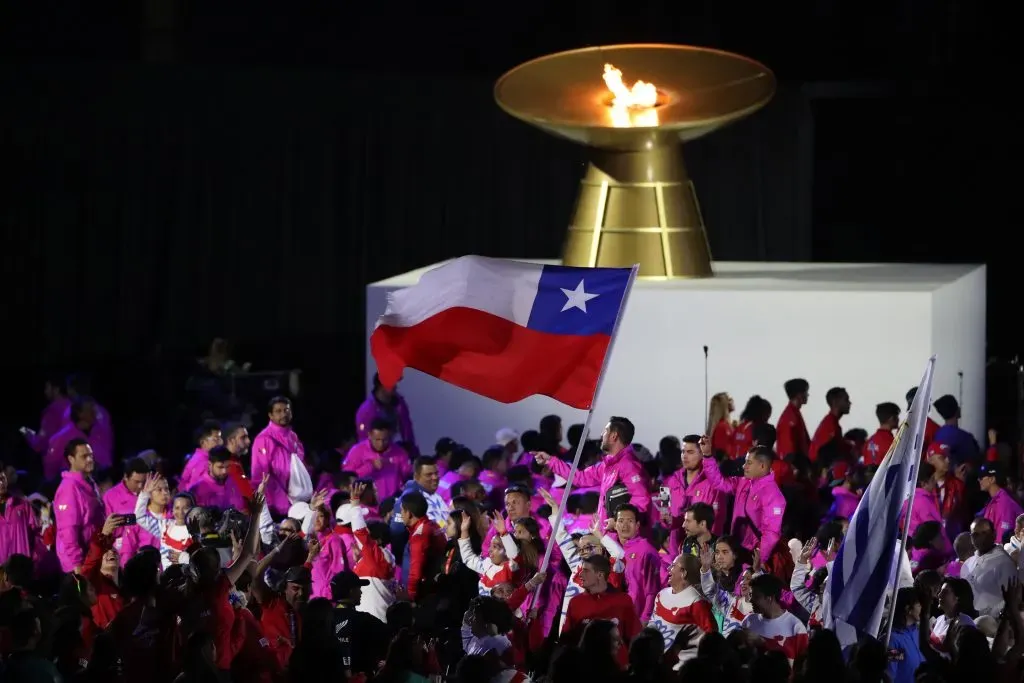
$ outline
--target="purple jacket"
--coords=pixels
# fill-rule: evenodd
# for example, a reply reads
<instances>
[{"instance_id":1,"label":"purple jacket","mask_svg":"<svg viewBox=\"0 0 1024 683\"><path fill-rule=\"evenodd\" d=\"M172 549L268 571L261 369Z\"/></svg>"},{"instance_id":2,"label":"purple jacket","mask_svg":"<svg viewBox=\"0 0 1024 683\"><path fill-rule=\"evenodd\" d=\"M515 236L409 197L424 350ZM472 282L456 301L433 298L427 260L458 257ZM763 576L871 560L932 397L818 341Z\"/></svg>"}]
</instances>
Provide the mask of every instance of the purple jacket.
<instances>
[{"instance_id":1,"label":"purple jacket","mask_svg":"<svg viewBox=\"0 0 1024 683\"><path fill-rule=\"evenodd\" d=\"M57 478L60 473L68 468L67 461L64 456L64 449L68 442L74 439L85 439L92 445L91 438L74 425L68 422L63 425L49 440L48 449L43 458L43 468L44 478L48 480Z\"/></svg>"},{"instance_id":2,"label":"purple jacket","mask_svg":"<svg viewBox=\"0 0 1024 683\"><path fill-rule=\"evenodd\" d=\"M723 535L728 518L728 495L714 487L702 470L687 485L685 468L681 468L664 480L664 486L670 489L670 511L673 518L681 518L688 507L696 503L711 504L715 511L715 517L711 532L716 536ZM685 531L679 526L673 525L670 538L670 548L676 553L685 539ZM669 563L674 562L675 556L669 558Z\"/></svg>"},{"instance_id":3,"label":"purple jacket","mask_svg":"<svg viewBox=\"0 0 1024 683\"><path fill-rule=\"evenodd\" d=\"M662 562L658 553L648 540L639 535L621 544L625 552L623 560L625 564L624 576L626 584L626 590L636 607L641 622L645 623L649 620L654 608L656 597L662 587L661 574Z\"/></svg>"},{"instance_id":4,"label":"purple jacket","mask_svg":"<svg viewBox=\"0 0 1024 683\"><path fill-rule=\"evenodd\" d=\"M25 437L29 445L35 452L42 454L47 452L50 438L62 428L65 422L64 415L69 409L70 402L67 398L59 397L47 405L41 413L39 430L35 434Z\"/></svg>"},{"instance_id":5,"label":"purple jacket","mask_svg":"<svg viewBox=\"0 0 1024 683\"><path fill-rule=\"evenodd\" d=\"M400 491L406 479L403 464L409 462L408 454L405 450L397 446L390 446L385 453L377 453L371 446L368 440L363 440L352 447L344 458L341 469L355 473L361 478L369 477L373 479L377 493L377 498L382 501L394 495ZM380 470L374 466L374 462L379 460L381 464Z\"/></svg>"},{"instance_id":6,"label":"purple jacket","mask_svg":"<svg viewBox=\"0 0 1024 683\"><path fill-rule=\"evenodd\" d=\"M38 524L31 504L27 499L16 496L8 496L3 513L0 516L0 564L4 563L12 554L20 554L30 557L34 556L32 546L38 533Z\"/></svg>"},{"instance_id":7,"label":"purple jacket","mask_svg":"<svg viewBox=\"0 0 1024 683\"><path fill-rule=\"evenodd\" d=\"M269 479L265 490L267 503L272 512L282 516L286 515L291 505L288 493L291 468L291 454L295 454L305 463L303 443L290 427L282 427L270 422L267 427L257 435L252 444L252 481L258 484L265 473L269 474Z\"/></svg>"},{"instance_id":8,"label":"purple jacket","mask_svg":"<svg viewBox=\"0 0 1024 683\"><path fill-rule=\"evenodd\" d=\"M703 472L716 489L735 495L731 527L731 534L737 537L745 548L751 551L759 547L762 559L766 562L781 537L781 526L786 507L786 501L775 481L774 474L770 473L753 481L745 477L722 477L716 459L705 457L703 461Z\"/></svg>"},{"instance_id":9,"label":"purple jacket","mask_svg":"<svg viewBox=\"0 0 1024 683\"><path fill-rule=\"evenodd\" d=\"M112 514L134 514L138 497L127 489L123 480L105 493L102 498L106 517ZM130 539L131 534L126 533L133 527L119 527L114 531L115 547L118 550L122 566L135 554L138 548L137 544Z\"/></svg>"},{"instance_id":10,"label":"purple jacket","mask_svg":"<svg viewBox=\"0 0 1024 683\"><path fill-rule=\"evenodd\" d=\"M379 417L384 418L396 424L397 428L397 434L402 442L414 448L416 447L415 437L408 407L404 398L398 394L394 394L396 401L394 409L379 403L371 393L363 403L357 409L355 418L357 438L366 440L372 420Z\"/></svg>"},{"instance_id":11,"label":"purple jacket","mask_svg":"<svg viewBox=\"0 0 1024 683\"><path fill-rule=\"evenodd\" d=\"M65 471L60 474L62 478L55 495L53 504L56 528L56 550L62 571L69 572L82 565L90 542L94 534L102 528L105 520L103 505L95 483L80 472Z\"/></svg>"},{"instance_id":12,"label":"purple jacket","mask_svg":"<svg viewBox=\"0 0 1024 683\"><path fill-rule=\"evenodd\" d=\"M207 471L200 476L189 492L191 493L197 505L203 507L215 507L223 509L233 508L244 513L248 510L245 500L234 481L230 476L225 479L223 483L215 481Z\"/></svg>"},{"instance_id":13,"label":"purple jacket","mask_svg":"<svg viewBox=\"0 0 1024 683\"><path fill-rule=\"evenodd\" d=\"M1004 535L1008 531L1012 532L1015 528L1016 519L1022 512L1022 508L1003 488L988 502L980 515L991 522L995 530L997 544L1002 544Z\"/></svg>"},{"instance_id":14,"label":"purple jacket","mask_svg":"<svg viewBox=\"0 0 1024 683\"><path fill-rule=\"evenodd\" d=\"M451 504L452 496L451 488L457 483L466 479L456 470L450 471L440 478L438 486L437 492L445 501L449 505Z\"/></svg>"},{"instance_id":15,"label":"purple jacket","mask_svg":"<svg viewBox=\"0 0 1024 683\"><path fill-rule=\"evenodd\" d=\"M96 419L89 436L89 443L92 448L97 469L109 468L113 464L114 432L109 412L99 403L95 403L95 409ZM63 424L70 424L70 411L71 403L69 402L62 417Z\"/></svg>"},{"instance_id":16,"label":"purple jacket","mask_svg":"<svg viewBox=\"0 0 1024 683\"><path fill-rule=\"evenodd\" d=\"M647 477L631 446L627 446L617 454L605 456L600 462L578 471L573 483L573 490L583 487L599 487L599 504L598 513L599 519L605 519L605 504L607 491L617 483L622 483L630 493L630 503L638 508L642 514L649 514L651 499L646 483ZM571 468L571 464L553 457L548 462L548 466L554 474L566 479Z\"/></svg>"},{"instance_id":17,"label":"purple jacket","mask_svg":"<svg viewBox=\"0 0 1024 683\"><path fill-rule=\"evenodd\" d=\"M197 447L186 463L181 476L178 482L178 489L184 491L188 490L197 483L200 475L208 470L209 454L206 450Z\"/></svg>"}]
</instances>

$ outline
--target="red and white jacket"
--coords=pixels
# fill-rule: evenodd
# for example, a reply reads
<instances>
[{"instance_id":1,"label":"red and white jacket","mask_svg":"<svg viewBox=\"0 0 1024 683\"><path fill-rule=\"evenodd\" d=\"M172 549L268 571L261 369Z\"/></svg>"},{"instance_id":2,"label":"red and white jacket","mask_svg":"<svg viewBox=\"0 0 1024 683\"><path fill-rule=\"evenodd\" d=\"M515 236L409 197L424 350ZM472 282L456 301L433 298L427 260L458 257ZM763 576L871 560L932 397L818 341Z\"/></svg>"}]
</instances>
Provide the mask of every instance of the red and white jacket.
<instances>
[{"instance_id":1,"label":"red and white jacket","mask_svg":"<svg viewBox=\"0 0 1024 683\"><path fill-rule=\"evenodd\" d=\"M473 551L470 539L459 539L458 543L463 563L480 576L478 587L480 595L489 596L494 587L503 583L509 583L514 586L518 581L519 575L519 566L515 561L520 551L511 536L506 533L499 537L507 559L502 564L496 564L489 558L482 558Z\"/></svg>"},{"instance_id":2,"label":"red and white jacket","mask_svg":"<svg viewBox=\"0 0 1024 683\"><path fill-rule=\"evenodd\" d=\"M717 624L713 616L711 605L694 586L688 586L676 594L671 587L664 588L657 594L652 614L647 627L658 630L664 638L666 652L670 649L683 626L694 625L702 631L689 642L690 646L697 646L704 633L717 632Z\"/></svg>"},{"instance_id":3,"label":"red and white jacket","mask_svg":"<svg viewBox=\"0 0 1024 683\"><path fill-rule=\"evenodd\" d=\"M395 602L395 561L391 552L377 543L370 535L360 508L354 507L351 530L360 551L360 556L353 569L354 573L360 577L369 581L369 585L362 587L362 598L356 610L374 615L382 621L386 621L386 614L388 607Z\"/></svg>"},{"instance_id":4,"label":"red and white jacket","mask_svg":"<svg viewBox=\"0 0 1024 683\"><path fill-rule=\"evenodd\" d=\"M789 612L783 612L780 616L773 619L768 619L758 614L751 614L745 618L742 624L743 628L761 637L765 649L779 651L785 654L791 666L796 658L806 651L808 644L809 636L806 628L798 618Z\"/></svg>"}]
</instances>

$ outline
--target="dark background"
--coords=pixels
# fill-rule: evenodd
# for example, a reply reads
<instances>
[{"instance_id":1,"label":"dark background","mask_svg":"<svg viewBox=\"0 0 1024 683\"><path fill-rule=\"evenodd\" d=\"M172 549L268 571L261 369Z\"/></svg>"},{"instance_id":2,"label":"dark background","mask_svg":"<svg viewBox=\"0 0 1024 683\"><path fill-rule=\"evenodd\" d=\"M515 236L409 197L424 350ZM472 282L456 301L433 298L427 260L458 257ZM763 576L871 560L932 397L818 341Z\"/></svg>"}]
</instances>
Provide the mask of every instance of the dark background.
<instances>
[{"instance_id":1,"label":"dark background","mask_svg":"<svg viewBox=\"0 0 1024 683\"><path fill-rule=\"evenodd\" d=\"M1013 321L1020 239L1015 220L1020 139L1013 109L1019 82L1009 48L1018 23L978 3L899 0L885 3L700 1L460 3L430 5L393 3L355 10L351 3L129 2L70 3L34 0L0 9L0 135L3 315L6 344L3 366L8 388L3 430L37 422L43 371L88 368L97 374L95 393L112 410L123 450L179 447L169 429L187 369L217 335L233 341L237 359L265 368L303 368L305 396L296 407L298 430L315 447L334 445L350 431L354 409L363 396L364 288L367 283L456 255L474 253L498 257L557 257L586 153L503 115L491 98L494 79L521 61L550 52L601 43L656 41L705 45L741 52L775 69L780 92L765 111L686 147L685 157L698 190L716 259L988 263L990 357L1009 359L1021 350ZM1013 415L1009 385L991 381L990 413ZM852 321L848 330L822 330L822 335L887 333L866 321Z\"/></svg>"}]
</instances>

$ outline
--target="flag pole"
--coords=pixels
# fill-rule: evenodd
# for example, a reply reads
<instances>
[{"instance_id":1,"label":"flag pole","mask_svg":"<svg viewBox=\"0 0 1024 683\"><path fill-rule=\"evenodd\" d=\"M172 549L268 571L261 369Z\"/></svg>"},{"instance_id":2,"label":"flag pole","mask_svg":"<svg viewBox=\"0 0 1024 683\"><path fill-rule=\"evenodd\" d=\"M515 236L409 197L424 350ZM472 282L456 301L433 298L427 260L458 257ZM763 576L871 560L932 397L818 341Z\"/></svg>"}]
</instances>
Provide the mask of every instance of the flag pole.
<instances>
[{"instance_id":1,"label":"flag pole","mask_svg":"<svg viewBox=\"0 0 1024 683\"><path fill-rule=\"evenodd\" d=\"M899 553L892 585L892 598L886 619L885 636L883 646L887 648L890 641L894 622L897 593L902 569L906 556L906 549L914 501L916 496L917 482L918 475L923 455L923 445L920 434L915 434L910 437L915 439L912 451L915 455L911 469L911 494L908 499L903 531L900 536ZM928 395L924 397L919 409L924 410L926 415L931 402L931 383L924 389ZM909 413L900 431L905 436L909 429L913 416ZM900 439L899 434L890 449L888 457L893 453ZM911 404L918 402L915 394L915 401Z\"/></svg>"},{"instance_id":2,"label":"flag pole","mask_svg":"<svg viewBox=\"0 0 1024 683\"><path fill-rule=\"evenodd\" d=\"M562 522L572 485L578 470L584 446L588 438L593 417L598 398L600 394L609 360L612 355L623 315L634 283L638 273L639 265L633 265L624 294L617 313L607 351L604 356L595 387L594 392L584 424L580 440L576 447L576 451L564 487L565 493L556 511L551 525L552 535L548 542L543 559L538 566L538 572L546 571L555 545L555 535ZM535 604L542 586L538 586L532 597L531 606ZM530 620L528 613L525 621Z\"/></svg>"}]
</instances>

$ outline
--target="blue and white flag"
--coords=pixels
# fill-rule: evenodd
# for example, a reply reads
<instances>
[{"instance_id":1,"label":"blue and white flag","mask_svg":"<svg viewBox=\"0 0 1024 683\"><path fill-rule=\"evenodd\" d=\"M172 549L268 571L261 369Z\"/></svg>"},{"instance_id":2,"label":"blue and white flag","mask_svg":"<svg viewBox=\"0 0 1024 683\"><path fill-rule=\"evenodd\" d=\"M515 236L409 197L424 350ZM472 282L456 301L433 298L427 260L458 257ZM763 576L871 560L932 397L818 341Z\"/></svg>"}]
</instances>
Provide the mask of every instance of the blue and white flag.
<instances>
[{"instance_id":1,"label":"blue and white flag","mask_svg":"<svg viewBox=\"0 0 1024 683\"><path fill-rule=\"evenodd\" d=\"M850 521L849 528L829 573L824 601L829 606L824 620L826 628L834 630L844 646L863 634L879 638L887 592L893 584L903 553L897 552L901 537L899 523L903 502L909 499L907 515L908 520L920 464L926 423L931 399L933 372L935 360L934 355L929 361L906 419L901 426L889 451L880 465Z\"/></svg>"}]
</instances>

